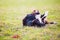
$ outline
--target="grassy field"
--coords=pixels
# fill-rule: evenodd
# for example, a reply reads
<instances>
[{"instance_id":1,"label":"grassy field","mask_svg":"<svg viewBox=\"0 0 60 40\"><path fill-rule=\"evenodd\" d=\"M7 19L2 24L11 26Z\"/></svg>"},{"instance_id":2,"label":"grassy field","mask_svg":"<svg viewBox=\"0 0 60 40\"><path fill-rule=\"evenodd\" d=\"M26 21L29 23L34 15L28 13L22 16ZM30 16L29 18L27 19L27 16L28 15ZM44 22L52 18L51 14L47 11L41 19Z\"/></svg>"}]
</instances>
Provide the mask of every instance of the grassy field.
<instances>
[{"instance_id":1,"label":"grassy field","mask_svg":"<svg viewBox=\"0 0 60 40\"><path fill-rule=\"evenodd\" d=\"M60 40L60 0L0 0L0 40ZM44 13L44 11L48 10L49 12L49 14L47 18L48 18L48 21L55 21L58 23L56 24L49 24L44 27L39 27L41 28L37 27L27 27L29 26L23 27L22 24L22 20L27 14L31 13L33 9L37 9L41 12L39 13Z\"/></svg>"}]
</instances>

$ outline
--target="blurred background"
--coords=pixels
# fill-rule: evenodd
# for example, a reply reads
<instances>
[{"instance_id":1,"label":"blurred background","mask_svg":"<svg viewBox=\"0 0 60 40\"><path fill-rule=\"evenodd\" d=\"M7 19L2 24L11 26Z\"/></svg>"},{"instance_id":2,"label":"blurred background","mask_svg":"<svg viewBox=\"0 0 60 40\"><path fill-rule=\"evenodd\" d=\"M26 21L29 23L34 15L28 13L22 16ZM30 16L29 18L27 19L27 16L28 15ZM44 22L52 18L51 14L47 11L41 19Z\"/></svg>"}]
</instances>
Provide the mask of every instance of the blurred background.
<instances>
[{"instance_id":1,"label":"blurred background","mask_svg":"<svg viewBox=\"0 0 60 40\"><path fill-rule=\"evenodd\" d=\"M60 0L0 0L0 39L3 40L60 40ZM45 11L49 11L48 15L47 19L48 17L48 21L56 21L57 23L58 24L49 25L51 24L46 25L46 27L39 28L35 27L23 27L22 24L22 19L28 14L32 12L32 10L36 9L39 10L42 15ZM13 35L18 35L20 36L16 37L17 39L12 38L11 36L15 36Z\"/></svg>"}]
</instances>

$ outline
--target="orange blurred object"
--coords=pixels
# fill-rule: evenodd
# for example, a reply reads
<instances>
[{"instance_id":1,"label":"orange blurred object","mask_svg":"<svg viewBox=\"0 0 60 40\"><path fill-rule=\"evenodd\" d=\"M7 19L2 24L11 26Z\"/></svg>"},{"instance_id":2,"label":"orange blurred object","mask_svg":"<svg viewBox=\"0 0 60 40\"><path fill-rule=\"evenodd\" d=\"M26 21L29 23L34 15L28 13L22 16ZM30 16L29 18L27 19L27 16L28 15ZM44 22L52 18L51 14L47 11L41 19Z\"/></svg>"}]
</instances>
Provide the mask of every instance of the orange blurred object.
<instances>
[{"instance_id":1,"label":"orange blurred object","mask_svg":"<svg viewBox=\"0 0 60 40\"><path fill-rule=\"evenodd\" d=\"M17 35L13 35L12 38L19 38L21 36Z\"/></svg>"}]
</instances>

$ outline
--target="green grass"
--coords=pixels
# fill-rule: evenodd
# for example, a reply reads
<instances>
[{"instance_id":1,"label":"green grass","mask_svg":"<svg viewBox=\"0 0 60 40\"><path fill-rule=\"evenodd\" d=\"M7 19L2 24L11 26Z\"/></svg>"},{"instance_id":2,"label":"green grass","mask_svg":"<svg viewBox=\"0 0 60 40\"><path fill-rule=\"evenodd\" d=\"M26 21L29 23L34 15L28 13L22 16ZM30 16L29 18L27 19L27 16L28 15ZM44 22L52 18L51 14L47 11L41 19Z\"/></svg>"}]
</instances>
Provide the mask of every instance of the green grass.
<instances>
[{"instance_id":1,"label":"green grass","mask_svg":"<svg viewBox=\"0 0 60 40\"><path fill-rule=\"evenodd\" d=\"M60 40L60 0L0 0L0 40ZM49 24L44 27L39 27L41 28L37 27L23 27L22 24L22 20L27 14L31 13L33 9L38 9L41 13L45 13L43 12L47 10L49 11L49 14L47 18L48 18L48 21L55 21L58 23L56 24L52 24L54 25ZM19 35L19 37L17 38L13 38L11 37L15 35Z\"/></svg>"}]
</instances>

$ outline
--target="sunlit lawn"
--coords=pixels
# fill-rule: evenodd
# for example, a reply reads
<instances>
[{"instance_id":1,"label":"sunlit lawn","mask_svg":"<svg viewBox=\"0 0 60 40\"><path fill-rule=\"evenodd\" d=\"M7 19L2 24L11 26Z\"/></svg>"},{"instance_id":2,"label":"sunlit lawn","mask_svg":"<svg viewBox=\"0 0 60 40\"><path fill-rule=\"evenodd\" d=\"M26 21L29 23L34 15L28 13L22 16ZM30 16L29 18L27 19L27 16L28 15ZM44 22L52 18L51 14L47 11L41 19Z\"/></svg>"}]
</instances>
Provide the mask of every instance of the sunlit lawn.
<instances>
[{"instance_id":1,"label":"sunlit lawn","mask_svg":"<svg viewBox=\"0 0 60 40\"><path fill-rule=\"evenodd\" d=\"M0 40L60 40L60 0L0 0ZM24 26L23 28L22 24L22 20L27 14L31 13L33 9L37 9L41 12L39 13L42 13L43 15L44 11L48 10L49 12L48 17L47 17L49 22L52 21L54 21L58 23L56 24L49 24L43 27L32 27Z\"/></svg>"}]
</instances>

